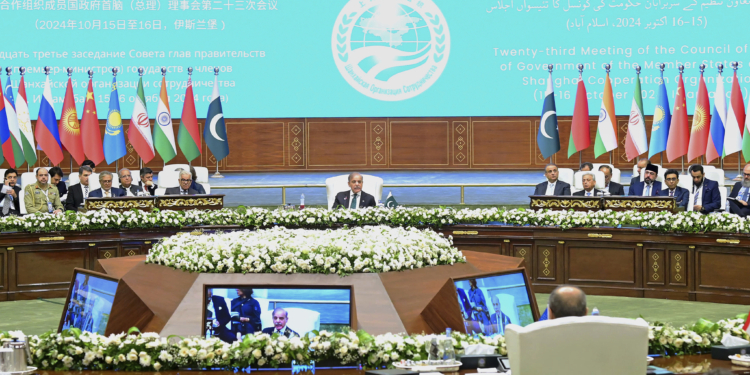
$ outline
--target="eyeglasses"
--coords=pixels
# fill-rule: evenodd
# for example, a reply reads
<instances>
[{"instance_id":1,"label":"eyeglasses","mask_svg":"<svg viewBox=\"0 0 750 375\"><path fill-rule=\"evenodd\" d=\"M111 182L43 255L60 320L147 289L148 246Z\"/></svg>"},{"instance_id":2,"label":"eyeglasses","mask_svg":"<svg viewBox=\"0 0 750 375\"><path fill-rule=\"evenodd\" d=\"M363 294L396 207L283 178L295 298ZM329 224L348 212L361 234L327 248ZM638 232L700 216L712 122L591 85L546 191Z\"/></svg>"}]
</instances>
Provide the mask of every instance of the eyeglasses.
<instances>
[{"instance_id":1,"label":"eyeglasses","mask_svg":"<svg viewBox=\"0 0 750 375\"><path fill-rule=\"evenodd\" d=\"M112 183L112 180L101 180L100 182L104 184L105 183Z\"/></svg>"},{"instance_id":2,"label":"eyeglasses","mask_svg":"<svg viewBox=\"0 0 750 375\"><path fill-rule=\"evenodd\" d=\"M121 178L129 178L132 176L130 175L122 175Z\"/></svg>"},{"instance_id":3,"label":"eyeglasses","mask_svg":"<svg viewBox=\"0 0 750 375\"><path fill-rule=\"evenodd\" d=\"M743 176L748 177L750 177L750 174L748 173L744 173L743 171Z\"/></svg>"},{"instance_id":4,"label":"eyeglasses","mask_svg":"<svg viewBox=\"0 0 750 375\"><path fill-rule=\"evenodd\" d=\"M192 182L192 180L190 179L180 179L181 182Z\"/></svg>"},{"instance_id":5,"label":"eyeglasses","mask_svg":"<svg viewBox=\"0 0 750 375\"><path fill-rule=\"evenodd\" d=\"M667 178L664 180L669 181L676 181L679 179L677 178Z\"/></svg>"}]
</instances>

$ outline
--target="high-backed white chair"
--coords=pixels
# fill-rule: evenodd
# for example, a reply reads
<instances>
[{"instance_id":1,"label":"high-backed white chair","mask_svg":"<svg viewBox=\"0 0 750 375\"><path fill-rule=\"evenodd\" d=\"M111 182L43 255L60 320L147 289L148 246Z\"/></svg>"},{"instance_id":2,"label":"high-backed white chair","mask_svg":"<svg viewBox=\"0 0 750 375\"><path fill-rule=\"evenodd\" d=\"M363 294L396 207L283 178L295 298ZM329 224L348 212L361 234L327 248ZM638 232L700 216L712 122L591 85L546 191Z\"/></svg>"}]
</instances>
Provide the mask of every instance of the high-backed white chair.
<instances>
[{"instance_id":1,"label":"high-backed white chair","mask_svg":"<svg viewBox=\"0 0 750 375\"><path fill-rule=\"evenodd\" d=\"M168 164L163 167L163 171L175 171L179 169L184 169L189 171L190 170L190 166L187 164Z\"/></svg>"},{"instance_id":2,"label":"high-backed white chair","mask_svg":"<svg viewBox=\"0 0 750 375\"><path fill-rule=\"evenodd\" d=\"M582 179L583 174L592 173L595 175L595 189L603 189L605 186L605 177L603 172L599 171L579 171L574 174L575 185L573 186L572 193L583 190Z\"/></svg>"},{"instance_id":3,"label":"high-backed white chair","mask_svg":"<svg viewBox=\"0 0 750 375\"><path fill-rule=\"evenodd\" d=\"M326 179L326 187L328 207L330 208L333 204L336 194L350 189L348 185L348 175L341 175ZM380 201L382 197L383 179L375 176L363 174L362 176L363 180L363 186L362 190L367 193L374 196L376 202Z\"/></svg>"},{"instance_id":4,"label":"high-backed white chair","mask_svg":"<svg viewBox=\"0 0 750 375\"><path fill-rule=\"evenodd\" d=\"M73 172L75 173L70 173L68 176L68 187L79 183L80 181L80 176L78 172Z\"/></svg>"},{"instance_id":5,"label":"high-backed white chair","mask_svg":"<svg viewBox=\"0 0 750 375\"><path fill-rule=\"evenodd\" d=\"M569 168L558 168L558 180L561 181L565 182L571 185L571 188L574 184L574 175L575 173L573 169Z\"/></svg>"},{"instance_id":6,"label":"high-backed white chair","mask_svg":"<svg viewBox=\"0 0 750 375\"><path fill-rule=\"evenodd\" d=\"M583 317L569 317L542 321L523 327L511 324L506 327L505 337L511 368L513 375L537 375L541 374L572 375L602 374L615 375L642 375L646 373L648 349L648 325L645 321L599 316L587 316Z\"/></svg>"},{"instance_id":7,"label":"high-backed white chair","mask_svg":"<svg viewBox=\"0 0 750 375\"><path fill-rule=\"evenodd\" d=\"M25 196L24 189L29 185L36 183L36 176L35 172L25 172L21 174L21 181L17 183L19 184L22 190L19 203L20 207L21 214L26 214L28 213L25 207Z\"/></svg>"},{"instance_id":8,"label":"high-backed white chair","mask_svg":"<svg viewBox=\"0 0 750 375\"><path fill-rule=\"evenodd\" d=\"M171 170L164 170L158 173L158 179L156 182L158 186L155 192L156 195L164 195L166 189L168 188L179 187L179 172Z\"/></svg>"},{"instance_id":9,"label":"high-backed white chair","mask_svg":"<svg viewBox=\"0 0 750 375\"><path fill-rule=\"evenodd\" d=\"M320 330L320 313L316 311L300 308L283 308L287 311L289 320L287 324L289 328L301 335L303 335L314 330ZM261 312L261 324L263 328L273 327L272 309L271 309Z\"/></svg>"},{"instance_id":10,"label":"high-backed white chair","mask_svg":"<svg viewBox=\"0 0 750 375\"><path fill-rule=\"evenodd\" d=\"M4 183L4 178L5 172L8 170L6 169L0 169L0 183Z\"/></svg>"},{"instance_id":11,"label":"high-backed white chair","mask_svg":"<svg viewBox=\"0 0 750 375\"><path fill-rule=\"evenodd\" d=\"M211 186L210 187L209 176L209 172L208 168L204 167L194 167L196 171L196 183L200 183L204 188L206 192L206 194L210 194Z\"/></svg>"},{"instance_id":12,"label":"high-backed white chair","mask_svg":"<svg viewBox=\"0 0 750 375\"><path fill-rule=\"evenodd\" d=\"M679 174L679 178L678 185L679 186L688 190L692 190L693 182L692 183L692 178L690 175L684 174Z\"/></svg>"},{"instance_id":13,"label":"high-backed white chair","mask_svg":"<svg viewBox=\"0 0 750 375\"><path fill-rule=\"evenodd\" d=\"M608 163L594 163L594 171L598 171L601 166L605 165L611 168L612 172L612 177L611 181L618 183L621 183L621 170Z\"/></svg>"}]
</instances>

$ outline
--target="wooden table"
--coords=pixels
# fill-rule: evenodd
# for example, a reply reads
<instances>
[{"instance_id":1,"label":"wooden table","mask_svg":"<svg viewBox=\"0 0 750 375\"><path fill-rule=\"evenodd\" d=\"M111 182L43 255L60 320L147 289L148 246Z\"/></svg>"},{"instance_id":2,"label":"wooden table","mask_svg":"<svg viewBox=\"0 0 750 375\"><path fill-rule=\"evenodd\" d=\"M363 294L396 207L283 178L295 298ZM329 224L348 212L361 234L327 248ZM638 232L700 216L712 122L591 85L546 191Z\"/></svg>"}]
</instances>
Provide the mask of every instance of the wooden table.
<instances>
[{"instance_id":1,"label":"wooden table","mask_svg":"<svg viewBox=\"0 0 750 375\"><path fill-rule=\"evenodd\" d=\"M540 210L544 209L555 210L594 211L602 210L623 211L633 210L646 212L655 211L667 211L674 212L676 209L676 202L674 197L611 196L598 196L594 197L578 196L537 196L531 195L530 197L530 208L533 210Z\"/></svg>"},{"instance_id":2,"label":"wooden table","mask_svg":"<svg viewBox=\"0 0 750 375\"><path fill-rule=\"evenodd\" d=\"M678 356L666 358L666 357L655 358L652 365L670 370L676 374L703 374L715 368L722 368L730 370L735 374L750 374L750 368L746 368L732 365L730 361L716 360L711 359L711 355L693 355L691 356ZM85 375L173 375L181 374L198 375L235 375L235 373L230 371L163 371L158 373L154 372L136 372L92 371L70 372L39 371L39 375L70 375L74 374ZM326 375L340 375L359 374L363 375L365 371L354 369L346 369L328 370L316 369L315 374ZM277 375L288 375L292 373L289 369L274 371L271 370L259 372L260 374ZM467 370L456 373L461 375L476 373L476 370Z\"/></svg>"}]
</instances>

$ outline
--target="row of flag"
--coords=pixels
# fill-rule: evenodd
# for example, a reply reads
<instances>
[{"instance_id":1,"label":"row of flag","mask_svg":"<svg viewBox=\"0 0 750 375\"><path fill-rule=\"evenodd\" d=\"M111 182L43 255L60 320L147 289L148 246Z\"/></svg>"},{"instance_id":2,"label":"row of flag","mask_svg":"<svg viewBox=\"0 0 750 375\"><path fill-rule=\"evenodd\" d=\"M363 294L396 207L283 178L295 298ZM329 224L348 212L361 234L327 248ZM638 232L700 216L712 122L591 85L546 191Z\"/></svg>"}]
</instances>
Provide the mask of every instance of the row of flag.
<instances>
[{"instance_id":1,"label":"row of flag","mask_svg":"<svg viewBox=\"0 0 750 375\"><path fill-rule=\"evenodd\" d=\"M685 88L681 70L673 109L670 105L662 70L653 117L650 142L647 138L640 81L638 77L641 68L636 68L637 75L625 142L626 159L631 160L647 152L649 158L665 150L669 162L684 156L690 161L705 155L708 162L741 151L746 162L750 160L750 116L747 116L735 68L729 100L727 104L721 68L719 70L713 108L710 104L702 69L692 124L688 123ZM595 158L618 148L617 128L612 88L608 70L606 78L594 146ZM550 72L537 139L538 145L544 159L548 158L560 150L560 144L552 81ZM589 114L587 94L583 79L579 78L568 148L568 157L590 147Z\"/></svg>"},{"instance_id":2,"label":"row of flag","mask_svg":"<svg viewBox=\"0 0 750 375\"><path fill-rule=\"evenodd\" d=\"M87 157L96 164L105 161L109 165L126 155L126 145L115 73L112 82L105 134L101 135L94 96L92 78L89 79L83 112L79 122L72 87L72 79L68 79L61 115L58 121L53 107L50 80L46 78L37 121L33 131L30 119L24 79L22 74L15 101L9 74L5 88L0 94L0 143L2 150L0 154L0 164L6 160L12 168L17 168L26 163L33 166L37 160L36 149L44 151L52 165L58 165L63 159L63 150L67 150L80 166ZM144 163L151 161L158 152L165 163L177 156L177 145L189 162L201 155L201 136L197 119L191 78L188 78L186 93L176 141L175 139L165 77L163 77L155 122L153 128L147 110L142 76L139 81L127 135L129 141ZM215 76L213 92L209 106L203 133L207 145L217 161L226 157L229 152L226 130L218 87L218 76Z\"/></svg>"}]
</instances>

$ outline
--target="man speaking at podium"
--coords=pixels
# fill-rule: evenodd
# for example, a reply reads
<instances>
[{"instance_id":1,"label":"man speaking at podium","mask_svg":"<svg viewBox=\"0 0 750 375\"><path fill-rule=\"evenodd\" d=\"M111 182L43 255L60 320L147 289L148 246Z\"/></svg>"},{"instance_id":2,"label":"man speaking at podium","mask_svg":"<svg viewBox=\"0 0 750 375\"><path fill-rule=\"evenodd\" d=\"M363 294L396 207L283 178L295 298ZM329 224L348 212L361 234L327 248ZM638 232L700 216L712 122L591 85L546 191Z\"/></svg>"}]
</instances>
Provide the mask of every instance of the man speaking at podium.
<instances>
[{"instance_id":1,"label":"man speaking at podium","mask_svg":"<svg viewBox=\"0 0 750 375\"><path fill-rule=\"evenodd\" d=\"M262 333L271 335L275 333L286 336L288 338L295 337L299 337L299 334L287 327L288 319L288 315L287 311L282 308L275 308L272 314L274 327L270 327L262 329Z\"/></svg>"},{"instance_id":2,"label":"man speaking at podium","mask_svg":"<svg viewBox=\"0 0 750 375\"><path fill-rule=\"evenodd\" d=\"M337 194L333 203L331 209L335 209L341 207L351 209L356 209L366 207L375 207L376 203L373 196L362 191L363 182L363 178L361 174L357 172L353 172L348 177L348 183L350 190L341 192Z\"/></svg>"}]
</instances>

